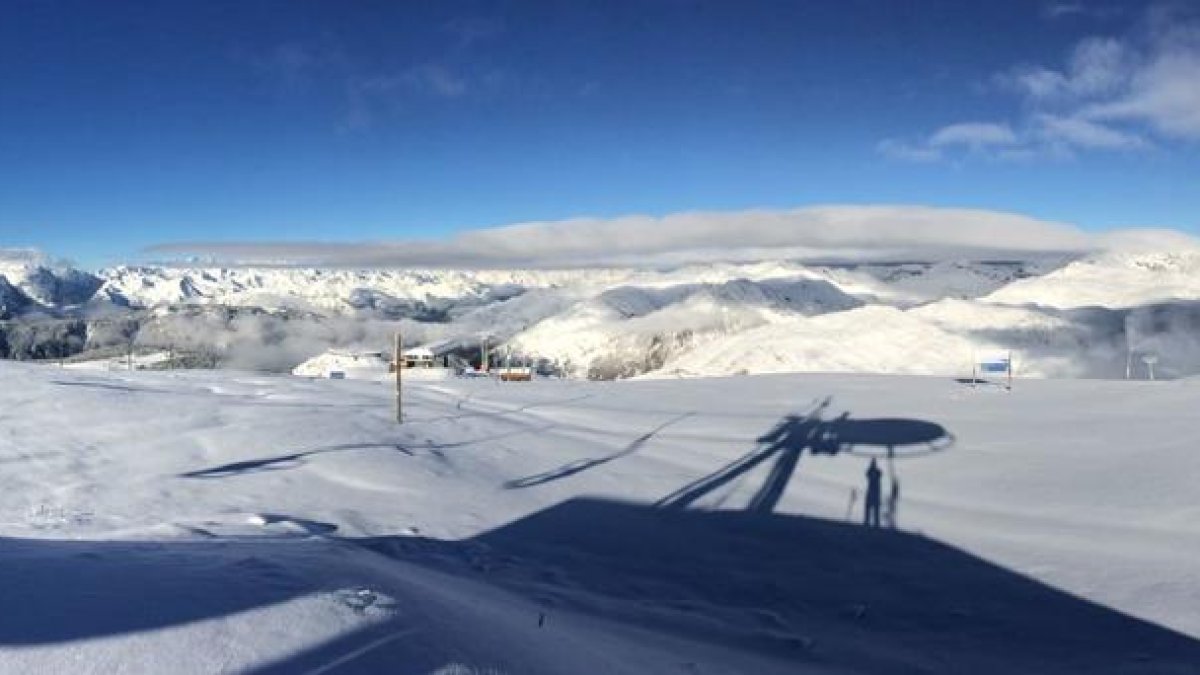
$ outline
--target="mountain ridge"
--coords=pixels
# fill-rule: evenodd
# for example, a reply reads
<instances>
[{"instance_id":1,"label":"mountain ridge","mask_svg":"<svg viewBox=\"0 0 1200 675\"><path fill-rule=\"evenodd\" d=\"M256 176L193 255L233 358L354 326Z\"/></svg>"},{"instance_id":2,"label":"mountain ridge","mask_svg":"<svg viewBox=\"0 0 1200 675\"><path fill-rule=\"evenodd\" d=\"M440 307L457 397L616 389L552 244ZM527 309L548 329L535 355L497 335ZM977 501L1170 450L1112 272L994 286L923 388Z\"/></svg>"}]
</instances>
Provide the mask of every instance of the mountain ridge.
<instances>
[{"instance_id":1,"label":"mountain ridge","mask_svg":"<svg viewBox=\"0 0 1200 675\"><path fill-rule=\"evenodd\" d=\"M1200 253L1185 250L1166 252L1105 252L1081 258L811 265L795 261L695 264L664 269L464 270L121 266L92 273L28 262L0 267L0 308L5 318L146 316L134 330L134 340L192 344L195 348L229 355L228 364L284 370L329 347L386 347L393 332L402 328L408 342L470 351L484 339L557 372L581 377L706 376L758 372L835 371L961 374L978 352L1013 351L1024 375L1054 377L1119 377L1136 351L1162 356L1161 374L1183 376L1200 372L1200 348L1193 334L1200 294ZM126 330L89 331L88 346L122 338Z\"/></svg>"}]
</instances>

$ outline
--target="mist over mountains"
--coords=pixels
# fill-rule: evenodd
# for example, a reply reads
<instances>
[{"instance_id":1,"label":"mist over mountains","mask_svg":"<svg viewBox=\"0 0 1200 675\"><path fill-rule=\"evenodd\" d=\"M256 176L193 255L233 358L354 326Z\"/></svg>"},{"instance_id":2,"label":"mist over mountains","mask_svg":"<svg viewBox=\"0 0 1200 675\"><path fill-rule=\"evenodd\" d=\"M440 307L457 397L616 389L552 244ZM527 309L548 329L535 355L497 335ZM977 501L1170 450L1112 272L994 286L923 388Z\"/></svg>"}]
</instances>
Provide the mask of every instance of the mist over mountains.
<instances>
[{"instance_id":1,"label":"mist over mountains","mask_svg":"<svg viewBox=\"0 0 1200 675\"><path fill-rule=\"evenodd\" d=\"M1157 356L1157 376L1182 377L1200 373L1200 251L1184 248L1171 251L1103 251L1087 255L982 261L894 262L824 265L791 261L695 264L661 269L457 270L128 266L91 273L34 259L0 264L0 356L44 360L118 348L166 349L209 355L211 363L234 368L284 370L331 347L386 348L398 328L408 344L426 344L441 350L471 350L482 340L553 366L562 375L603 379L638 376L711 376L768 372L886 372L963 375L980 353L1011 351L1021 377L1117 377L1145 375L1141 356Z\"/></svg>"}]
</instances>

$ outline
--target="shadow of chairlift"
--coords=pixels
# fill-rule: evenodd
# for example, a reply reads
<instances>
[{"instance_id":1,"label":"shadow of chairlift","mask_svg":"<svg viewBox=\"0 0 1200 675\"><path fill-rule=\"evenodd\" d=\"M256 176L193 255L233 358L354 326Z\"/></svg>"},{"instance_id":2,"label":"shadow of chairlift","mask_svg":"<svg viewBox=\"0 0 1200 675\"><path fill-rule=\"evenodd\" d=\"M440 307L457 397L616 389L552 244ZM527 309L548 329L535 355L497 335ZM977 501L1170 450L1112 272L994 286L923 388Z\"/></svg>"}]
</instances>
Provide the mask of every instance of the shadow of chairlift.
<instances>
[{"instance_id":1,"label":"shadow of chairlift","mask_svg":"<svg viewBox=\"0 0 1200 675\"><path fill-rule=\"evenodd\" d=\"M846 454L857 456L891 459L922 456L947 450L955 444L955 437L940 424L923 420L900 418L879 418L853 419L845 414L837 418L820 424L814 435L810 450L813 454L828 455Z\"/></svg>"}]
</instances>

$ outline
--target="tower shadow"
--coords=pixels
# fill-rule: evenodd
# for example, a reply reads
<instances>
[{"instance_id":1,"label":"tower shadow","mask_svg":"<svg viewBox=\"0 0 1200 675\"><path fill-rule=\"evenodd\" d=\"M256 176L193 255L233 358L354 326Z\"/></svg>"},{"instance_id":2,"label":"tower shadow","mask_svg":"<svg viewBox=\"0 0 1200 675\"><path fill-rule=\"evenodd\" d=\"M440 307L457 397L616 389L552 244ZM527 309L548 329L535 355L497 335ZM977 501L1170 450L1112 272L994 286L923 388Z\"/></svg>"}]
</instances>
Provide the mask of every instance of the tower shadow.
<instances>
[{"instance_id":1,"label":"tower shadow","mask_svg":"<svg viewBox=\"0 0 1200 675\"><path fill-rule=\"evenodd\" d=\"M805 451L815 455L835 456L841 454L882 457L887 458L892 489L889 499L889 511L893 516L898 507L899 485L892 462L898 456L912 457L948 449L954 442L954 437L942 425L924 420L900 418L853 419L848 411L828 421L821 417L832 404L832 396L816 402L804 413L786 416L770 430L755 440L760 444L754 450L659 500L655 506L666 509L688 509L704 497L735 481L769 460L774 462L765 480L748 501L746 510L759 513L772 513L783 497Z\"/></svg>"}]
</instances>

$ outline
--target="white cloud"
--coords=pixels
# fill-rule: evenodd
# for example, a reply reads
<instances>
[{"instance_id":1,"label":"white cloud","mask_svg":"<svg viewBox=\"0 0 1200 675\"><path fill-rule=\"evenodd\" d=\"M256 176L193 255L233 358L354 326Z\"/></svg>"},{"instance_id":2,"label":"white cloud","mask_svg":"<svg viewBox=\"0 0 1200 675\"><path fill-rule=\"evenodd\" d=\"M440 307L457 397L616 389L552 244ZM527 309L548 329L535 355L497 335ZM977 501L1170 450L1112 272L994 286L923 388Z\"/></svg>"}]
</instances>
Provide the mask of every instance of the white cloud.
<instances>
[{"instance_id":1,"label":"white cloud","mask_svg":"<svg viewBox=\"0 0 1200 675\"><path fill-rule=\"evenodd\" d=\"M1090 237L1071 225L996 211L897 205L832 205L783 210L681 213L658 217L636 215L610 219L582 218L563 221L533 222L472 231L441 240L346 243L236 243L202 242L164 244L150 250L158 254L212 256L225 263L365 267L456 267L473 268L656 265L718 260L800 259L819 260L935 260L966 258L993 258L1043 252L1085 251L1091 245Z\"/></svg>"},{"instance_id":2,"label":"white cloud","mask_svg":"<svg viewBox=\"0 0 1200 675\"><path fill-rule=\"evenodd\" d=\"M1008 125L994 123L968 122L949 125L934 132L927 141L928 145L933 148L941 148L951 146L964 146L976 149L985 148L991 146L1004 146L1017 144L1018 140L1016 135Z\"/></svg>"},{"instance_id":3,"label":"white cloud","mask_svg":"<svg viewBox=\"0 0 1200 675\"><path fill-rule=\"evenodd\" d=\"M1189 140L1200 140L1200 39L1195 45L1179 45L1158 54L1132 78L1129 90L1115 99L1092 103L1083 109L1083 114L1094 119L1145 123L1162 135Z\"/></svg>"},{"instance_id":4,"label":"white cloud","mask_svg":"<svg viewBox=\"0 0 1200 675\"><path fill-rule=\"evenodd\" d=\"M1093 38L1084 39L1074 47L1065 67L1061 70L1038 66L1017 68L996 78L1002 84L1009 84L1036 100L1069 99L1107 95L1126 86L1133 74L1135 57L1130 48L1122 41L1112 38Z\"/></svg>"},{"instance_id":5,"label":"white cloud","mask_svg":"<svg viewBox=\"0 0 1200 675\"><path fill-rule=\"evenodd\" d=\"M1150 253L1189 251L1200 249L1200 240L1192 235L1175 230L1156 228L1132 228L1097 234L1095 238L1097 248L1133 253L1151 252Z\"/></svg>"},{"instance_id":6,"label":"white cloud","mask_svg":"<svg viewBox=\"0 0 1200 675\"><path fill-rule=\"evenodd\" d=\"M26 248L0 247L0 263L39 263L45 261L46 257L40 250L32 248Z\"/></svg>"},{"instance_id":7,"label":"white cloud","mask_svg":"<svg viewBox=\"0 0 1200 675\"><path fill-rule=\"evenodd\" d=\"M1082 14L1085 10L1081 2L1051 2L1044 6L1043 13L1047 18L1056 18L1073 15Z\"/></svg>"},{"instance_id":8,"label":"white cloud","mask_svg":"<svg viewBox=\"0 0 1200 675\"><path fill-rule=\"evenodd\" d=\"M1002 160L1022 158L1025 153L1022 139L1008 124L987 122L966 122L948 125L937 130L926 137L913 141L897 139L886 139L877 144L876 150L887 158L904 161L930 163L958 157L964 152L973 156Z\"/></svg>"},{"instance_id":9,"label":"white cloud","mask_svg":"<svg viewBox=\"0 0 1200 675\"><path fill-rule=\"evenodd\" d=\"M1042 14L1046 19L1054 20L1085 17L1096 19L1107 19L1121 15L1124 11L1118 6L1107 6L1101 5L1093 0L1089 0L1088 5L1081 1L1063 2L1049 2L1043 6Z\"/></svg>"},{"instance_id":10,"label":"white cloud","mask_svg":"<svg viewBox=\"0 0 1200 675\"><path fill-rule=\"evenodd\" d=\"M1012 122L966 122L949 124L915 141L887 139L876 146L880 153L890 158L910 161L955 160L973 155L999 160L1071 156L1077 151L1132 151L1160 145L1156 141L1200 141L1200 18L1175 11L1161 10L1150 12L1139 30L1121 37L1089 37L1075 44L1061 66L1025 65L1007 70L993 78L1000 88L1019 95L1022 112ZM1083 10L1072 3L1055 6L1061 15Z\"/></svg>"},{"instance_id":11,"label":"white cloud","mask_svg":"<svg viewBox=\"0 0 1200 675\"><path fill-rule=\"evenodd\" d=\"M1067 145L1082 148L1114 149L1113 150L1144 148L1147 144L1144 139L1136 135L1118 130L1080 117L1063 117L1047 114L1037 115L1036 124L1041 138L1050 143L1063 143Z\"/></svg>"},{"instance_id":12,"label":"white cloud","mask_svg":"<svg viewBox=\"0 0 1200 675\"><path fill-rule=\"evenodd\" d=\"M344 86L346 98L346 110L340 126L345 131L360 131L370 128L381 114L401 109L415 96L446 98L456 98L466 95L470 88L470 81L466 76L444 65L436 63L427 63L403 69L400 73L348 79Z\"/></svg>"},{"instance_id":13,"label":"white cloud","mask_svg":"<svg viewBox=\"0 0 1200 675\"><path fill-rule=\"evenodd\" d=\"M914 162L935 162L943 159L943 154L940 149L922 145L916 145L895 139L886 139L877 144L877 151L889 158Z\"/></svg>"}]
</instances>

